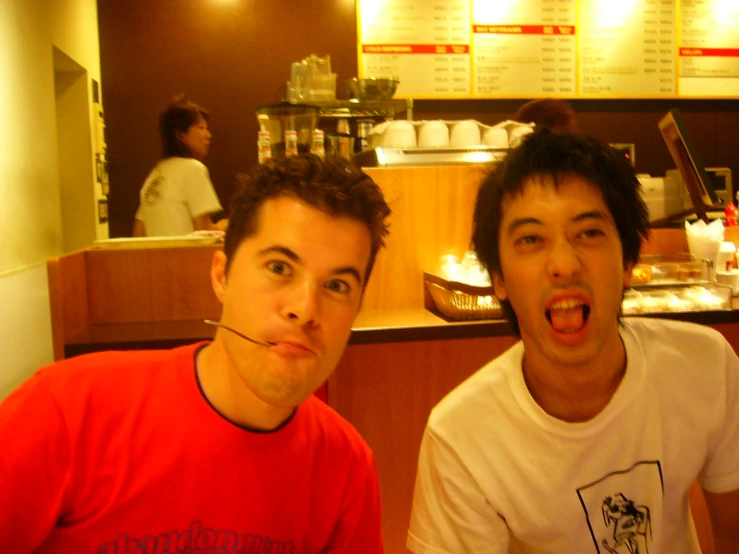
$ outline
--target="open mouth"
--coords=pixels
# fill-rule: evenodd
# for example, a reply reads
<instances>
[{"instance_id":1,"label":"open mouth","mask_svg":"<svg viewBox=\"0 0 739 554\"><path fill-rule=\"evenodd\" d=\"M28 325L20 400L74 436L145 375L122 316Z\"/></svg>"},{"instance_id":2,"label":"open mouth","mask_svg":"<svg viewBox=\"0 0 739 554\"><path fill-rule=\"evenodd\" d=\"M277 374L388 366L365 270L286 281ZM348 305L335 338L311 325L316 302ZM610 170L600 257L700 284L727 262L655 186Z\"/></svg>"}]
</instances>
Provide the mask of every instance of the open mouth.
<instances>
[{"instance_id":1,"label":"open mouth","mask_svg":"<svg viewBox=\"0 0 739 554\"><path fill-rule=\"evenodd\" d=\"M578 299L565 299L554 302L546 311L546 317L556 332L564 333L575 333L581 330L587 323L590 313L590 306L583 301Z\"/></svg>"}]
</instances>

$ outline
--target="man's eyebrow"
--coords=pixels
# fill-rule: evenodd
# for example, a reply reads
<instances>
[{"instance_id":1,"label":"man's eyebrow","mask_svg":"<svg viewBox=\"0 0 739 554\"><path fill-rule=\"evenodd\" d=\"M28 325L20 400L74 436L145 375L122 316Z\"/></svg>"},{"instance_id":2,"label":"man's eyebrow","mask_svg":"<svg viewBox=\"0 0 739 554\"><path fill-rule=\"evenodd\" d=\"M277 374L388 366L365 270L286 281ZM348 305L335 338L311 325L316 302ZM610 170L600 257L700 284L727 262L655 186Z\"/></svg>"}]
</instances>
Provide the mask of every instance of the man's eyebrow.
<instances>
[{"instance_id":1,"label":"man's eyebrow","mask_svg":"<svg viewBox=\"0 0 739 554\"><path fill-rule=\"evenodd\" d=\"M289 248L282 246L278 245L274 245L263 249L258 252L258 255L262 256L267 254L274 253L278 253L282 254L294 262L299 263L301 262L301 258L293 251Z\"/></svg>"},{"instance_id":2,"label":"man's eyebrow","mask_svg":"<svg viewBox=\"0 0 739 554\"><path fill-rule=\"evenodd\" d=\"M524 225L531 224L542 224L542 221L536 218L532 217L525 217L516 219L510 222L506 228L506 233L511 234L518 228Z\"/></svg>"},{"instance_id":3,"label":"man's eyebrow","mask_svg":"<svg viewBox=\"0 0 739 554\"><path fill-rule=\"evenodd\" d=\"M576 215L571 221L575 223L590 219L596 219L611 223L612 219L608 213L602 210L590 210ZM524 225L531 224L543 224L542 221L534 217L523 217L513 220L506 228L506 232L509 234L513 233L516 229Z\"/></svg>"},{"instance_id":4,"label":"man's eyebrow","mask_svg":"<svg viewBox=\"0 0 739 554\"><path fill-rule=\"evenodd\" d=\"M283 255L292 261L298 264L302 264L302 259L294 251L287 247L279 245L275 245L263 249L258 252L258 255L263 256L272 253L278 253ZM333 270L331 274L338 275L350 275L354 277L359 285L362 286L363 282L359 269L352 266L343 266Z\"/></svg>"},{"instance_id":5,"label":"man's eyebrow","mask_svg":"<svg viewBox=\"0 0 739 554\"><path fill-rule=\"evenodd\" d=\"M350 266L346 266L335 269L332 274L341 275L349 275L354 276L359 286L363 286L363 280L359 271L357 268Z\"/></svg>"}]
</instances>

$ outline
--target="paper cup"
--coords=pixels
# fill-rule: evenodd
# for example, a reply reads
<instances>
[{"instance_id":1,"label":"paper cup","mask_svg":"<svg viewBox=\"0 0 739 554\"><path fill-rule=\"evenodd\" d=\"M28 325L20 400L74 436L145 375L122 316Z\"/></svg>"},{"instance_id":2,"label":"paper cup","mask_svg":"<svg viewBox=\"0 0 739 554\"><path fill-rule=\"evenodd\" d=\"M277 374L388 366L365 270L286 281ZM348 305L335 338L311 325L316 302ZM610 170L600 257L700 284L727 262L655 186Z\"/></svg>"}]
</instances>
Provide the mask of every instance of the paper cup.
<instances>
[{"instance_id":1,"label":"paper cup","mask_svg":"<svg viewBox=\"0 0 739 554\"><path fill-rule=\"evenodd\" d=\"M418 146L421 148L439 148L448 147L450 143L449 130L447 125L444 121L439 120L435 121L426 121L421 124L418 133Z\"/></svg>"},{"instance_id":2,"label":"paper cup","mask_svg":"<svg viewBox=\"0 0 739 554\"><path fill-rule=\"evenodd\" d=\"M473 147L481 145L481 135L479 126L477 122L473 120L462 120L454 123L451 129L450 140L450 145L453 147Z\"/></svg>"},{"instance_id":3,"label":"paper cup","mask_svg":"<svg viewBox=\"0 0 739 554\"><path fill-rule=\"evenodd\" d=\"M507 149L509 145L508 140L508 131L504 128L490 128L485 131L483 135L483 140L486 145L494 148Z\"/></svg>"},{"instance_id":4,"label":"paper cup","mask_svg":"<svg viewBox=\"0 0 739 554\"><path fill-rule=\"evenodd\" d=\"M397 120L391 122L384 133L383 140L383 146L386 148L393 148L404 149L415 148L417 144L416 130L412 122Z\"/></svg>"},{"instance_id":5,"label":"paper cup","mask_svg":"<svg viewBox=\"0 0 739 554\"><path fill-rule=\"evenodd\" d=\"M732 269L727 271L717 271L716 275L716 279L718 283L730 285L732 289L732 295L735 296L739 295L739 269Z\"/></svg>"}]
</instances>

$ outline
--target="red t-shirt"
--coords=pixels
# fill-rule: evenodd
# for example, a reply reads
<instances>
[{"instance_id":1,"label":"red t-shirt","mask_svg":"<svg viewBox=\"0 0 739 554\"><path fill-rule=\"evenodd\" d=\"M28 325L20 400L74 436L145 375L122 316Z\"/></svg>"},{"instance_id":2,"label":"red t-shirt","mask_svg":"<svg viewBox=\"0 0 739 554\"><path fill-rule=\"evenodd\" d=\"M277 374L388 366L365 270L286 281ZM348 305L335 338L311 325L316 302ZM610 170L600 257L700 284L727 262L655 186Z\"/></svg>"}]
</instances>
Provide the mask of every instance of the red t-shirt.
<instances>
[{"instance_id":1,"label":"red t-shirt","mask_svg":"<svg viewBox=\"0 0 739 554\"><path fill-rule=\"evenodd\" d=\"M74 358L43 368L0 405L0 551L7 553L103 554L216 553L382 553L379 487L374 459L367 445L352 426L319 399L308 398L284 427L269 433L250 432L226 420L208 405L197 384L194 361L197 344L169 351L133 352L107 352Z\"/></svg>"}]
</instances>

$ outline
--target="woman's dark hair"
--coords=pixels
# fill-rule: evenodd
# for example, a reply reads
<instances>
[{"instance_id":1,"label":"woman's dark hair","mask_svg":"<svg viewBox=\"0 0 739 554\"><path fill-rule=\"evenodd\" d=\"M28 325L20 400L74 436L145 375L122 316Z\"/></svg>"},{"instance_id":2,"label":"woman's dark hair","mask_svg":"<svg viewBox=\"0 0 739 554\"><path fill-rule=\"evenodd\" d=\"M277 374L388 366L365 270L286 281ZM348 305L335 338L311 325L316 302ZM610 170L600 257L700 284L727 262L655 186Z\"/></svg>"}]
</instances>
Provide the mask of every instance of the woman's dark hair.
<instances>
[{"instance_id":1,"label":"woman's dark hair","mask_svg":"<svg viewBox=\"0 0 739 554\"><path fill-rule=\"evenodd\" d=\"M639 191L640 183L631 165L611 147L594 138L583 135L559 134L544 129L525 136L519 147L510 152L506 159L485 176L478 192L474 213L472 239L473 247L480 261L490 274L502 275L499 248L500 226L503 217L502 206L504 198L513 196L521 192L525 181L533 176L550 177L557 187L568 176L576 175L595 185L600 191L614 221L622 244L624 266L637 263L642 244L649 236L648 211ZM520 333L516 316L508 301L502 301L504 311L516 334Z\"/></svg>"},{"instance_id":2,"label":"woman's dark hair","mask_svg":"<svg viewBox=\"0 0 739 554\"><path fill-rule=\"evenodd\" d=\"M267 200L284 196L291 197L335 217L347 217L364 223L370 232L371 242L371 254L365 274L365 285L369 278L377 252L384 246L384 238L389 232L385 221L391 212L378 185L366 174L340 156L328 156L325 160L313 154L301 154L280 161L273 159L253 167L249 172L239 175L239 188L230 205L230 213L224 248L227 259L227 272L241 242L258 231L260 209Z\"/></svg>"},{"instance_id":3,"label":"woman's dark hair","mask_svg":"<svg viewBox=\"0 0 739 554\"><path fill-rule=\"evenodd\" d=\"M550 98L542 98L528 102L519 108L512 118L515 121L523 123L534 123L538 129L542 127L558 133L573 133L578 132L577 118L573 109L565 100Z\"/></svg>"},{"instance_id":4,"label":"woman's dark hair","mask_svg":"<svg viewBox=\"0 0 739 554\"><path fill-rule=\"evenodd\" d=\"M159 119L163 158L176 157L192 157L192 153L187 148L177 137L177 132L187 132L190 127L201 119L209 122L209 114L204 108L188 100L183 92L173 97L167 107L160 115Z\"/></svg>"}]
</instances>

